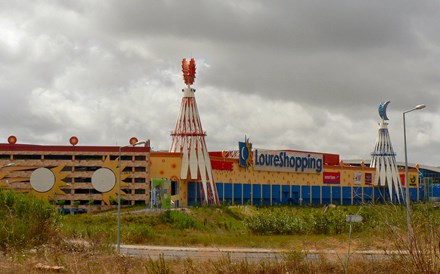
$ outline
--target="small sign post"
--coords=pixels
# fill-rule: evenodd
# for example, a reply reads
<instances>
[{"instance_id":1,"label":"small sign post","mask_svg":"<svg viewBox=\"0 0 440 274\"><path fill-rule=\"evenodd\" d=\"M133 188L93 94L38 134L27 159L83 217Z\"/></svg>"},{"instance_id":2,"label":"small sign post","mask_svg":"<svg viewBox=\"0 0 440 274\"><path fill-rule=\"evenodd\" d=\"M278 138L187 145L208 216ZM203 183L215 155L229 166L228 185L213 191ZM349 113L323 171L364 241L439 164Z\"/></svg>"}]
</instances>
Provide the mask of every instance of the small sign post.
<instances>
[{"instance_id":1,"label":"small sign post","mask_svg":"<svg viewBox=\"0 0 440 274\"><path fill-rule=\"evenodd\" d=\"M350 256L351 239L352 229L352 223L360 223L363 221L363 217L359 215L346 215L346 222L349 222L350 227L349 228L349 242L347 258L347 264L345 269L345 273L347 273L348 269L349 262Z\"/></svg>"},{"instance_id":2,"label":"small sign post","mask_svg":"<svg viewBox=\"0 0 440 274\"><path fill-rule=\"evenodd\" d=\"M358 223L363 221L363 217L359 215L347 215L346 218L346 222L349 222L350 223L350 227L351 227L351 223ZM351 229L350 230L351 232Z\"/></svg>"}]
</instances>

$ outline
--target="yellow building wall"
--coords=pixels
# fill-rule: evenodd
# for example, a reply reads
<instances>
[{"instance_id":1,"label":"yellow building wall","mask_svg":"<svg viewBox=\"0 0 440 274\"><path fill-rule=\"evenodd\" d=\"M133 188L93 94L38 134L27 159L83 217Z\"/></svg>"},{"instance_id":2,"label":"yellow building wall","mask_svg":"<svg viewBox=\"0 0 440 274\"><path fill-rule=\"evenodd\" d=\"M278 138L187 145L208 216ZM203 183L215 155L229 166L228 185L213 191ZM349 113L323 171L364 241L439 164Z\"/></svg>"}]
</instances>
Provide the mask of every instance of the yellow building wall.
<instances>
[{"instance_id":1,"label":"yellow building wall","mask_svg":"<svg viewBox=\"0 0 440 274\"><path fill-rule=\"evenodd\" d=\"M372 187L374 182L375 170L374 168L344 165L330 166L325 165L322 172L317 174L305 173L298 173L278 172L254 170L252 166L246 169L239 166L237 159L217 159L215 157L211 160L222 160L232 163L233 170L213 170L213 175L215 183L251 184L288 185L319 186L331 186ZM168 178L179 183L179 191L177 195L173 196L173 201L179 201L179 206L184 207L188 205L188 180L180 180L181 160L181 153L169 153L151 152L150 159L151 164L150 169L151 178ZM323 180L324 172L338 172L340 175L340 184L324 184ZM409 169L409 178L416 178L416 184L409 187L418 187L418 171L415 169ZM365 183L365 174L371 174L371 184ZM355 183L355 175L361 173L361 180ZM404 175L404 170L400 168L399 172Z\"/></svg>"},{"instance_id":2,"label":"yellow building wall","mask_svg":"<svg viewBox=\"0 0 440 274\"><path fill-rule=\"evenodd\" d=\"M150 152L150 174L151 178L170 178L168 179L176 178L180 178L181 163L182 153L156 152Z\"/></svg>"},{"instance_id":3,"label":"yellow building wall","mask_svg":"<svg viewBox=\"0 0 440 274\"><path fill-rule=\"evenodd\" d=\"M179 189L177 194L172 196L172 201L174 202L179 201L179 206L187 206L187 187L185 183L180 181L180 176L182 161L182 153L156 152L150 152L150 163L151 161L150 170L151 178L165 178L179 183Z\"/></svg>"},{"instance_id":4,"label":"yellow building wall","mask_svg":"<svg viewBox=\"0 0 440 274\"><path fill-rule=\"evenodd\" d=\"M258 184L281 185L317 186L351 187L353 192L353 187L362 187L361 191L363 194L363 187L373 188L376 169L363 166L352 166L343 164L335 166L324 166L322 172L317 174L305 173L296 173L265 171L254 170L252 166L245 168L240 167L237 160L232 160L233 164L233 170L213 170L214 178L216 182L221 183L244 184ZM324 173L339 173L340 179L338 184L323 183ZM418 188L419 184L418 169L409 169L409 179L415 183L410 184L410 188ZM370 174L371 178L368 183L366 181L366 174ZM404 169L399 169L399 173L404 176ZM341 194L340 203L342 203L343 196ZM419 193L417 192L417 199L419 199ZM310 203L312 198L310 196ZM353 196L352 201L353 204Z\"/></svg>"},{"instance_id":5,"label":"yellow building wall","mask_svg":"<svg viewBox=\"0 0 440 274\"><path fill-rule=\"evenodd\" d=\"M254 183L263 184L284 184L311 185L316 184L323 181L323 174L296 173L280 172L254 170L252 165L248 169L239 167L238 160L233 162L233 171L225 170L213 170L214 178L216 182L229 183L239 183L250 184Z\"/></svg>"},{"instance_id":6,"label":"yellow building wall","mask_svg":"<svg viewBox=\"0 0 440 274\"><path fill-rule=\"evenodd\" d=\"M340 186L370 186L374 183L375 173L375 168L364 167L344 165L338 166L325 166L324 172L340 172L341 177L340 178ZM419 174L417 169L411 168L408 171L408 177L416 182L414 183L410 183L410 187L418 187L419 178ZM365 180L366 172L372 174L372 180L371 184L367 184ZM355 174L361 173L361 184L355 184ZM399 173L403 177L405 173L405 169L399 169Z\"/></svg>"},{"instance_id":7,"label":"yellow building wall","mask_svg":"<svg viewBox=\"0 0 440 274\"><path fill-rule=\"evenodd\" d=\"M333 166L329 166L325 165L322 172L317 174L305 173L298 173L278 172L254 170L252 166L246 168L240 167L236 159L233 163L233 170L213 170L214 178L216 182L229 183L242 183L249 184L256 183L260 184L307 185L327 185L323 183L323 176L324 172L336 172L340 173L340 186L349 186L370 185L374 184L375 168L356 166L343 165ZM417 169L409 169L409 178L415 178L416 184L410 184L411 188L418 186L419 177ZM372 180L371 184L365 184L365 176L366 172L372 174ZM361 173L361 184L355 184L355 174ZM404 169L399 169L399 174L405 174Z\"/></svg>"}]
</instances>

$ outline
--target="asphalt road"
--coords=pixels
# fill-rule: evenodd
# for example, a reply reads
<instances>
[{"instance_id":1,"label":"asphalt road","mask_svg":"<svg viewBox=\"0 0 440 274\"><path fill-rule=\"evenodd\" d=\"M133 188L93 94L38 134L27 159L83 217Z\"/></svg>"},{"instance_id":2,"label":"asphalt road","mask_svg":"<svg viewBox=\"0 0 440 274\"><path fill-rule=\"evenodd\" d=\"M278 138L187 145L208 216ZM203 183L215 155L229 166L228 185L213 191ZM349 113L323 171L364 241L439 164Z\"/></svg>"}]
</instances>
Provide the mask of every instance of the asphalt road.
<instances>
[{"instance_id":1,"label":"asphalt road","mask_svg":"<svg viewBox=\"0 0 440 274\"><path fill-rule=\"evenodd\" d=\"M246 260L251 261L274 260L280 260L289 254L288 250L254 248L250 248L198 247L185 247L163 246L139 245L121 245L120 250L121 254L130 256L149 257L156 260L161 255L163 255L165 259L184 259L189 258L194 260L199 259L218 259L224 256L229 256L231 260ZM333 258L337 259L346 258L347 252L340 251L339 253L334 250L304 250L302 252L307 260L318 260L321 256L325 256L327 258ZM355 251L350 254L350 258L358 257L359 256L365 259L371 259L388 258L392 255L400 253L395 251L371 250L365 250L363 251Z\"/></svg>"}]
</instances>

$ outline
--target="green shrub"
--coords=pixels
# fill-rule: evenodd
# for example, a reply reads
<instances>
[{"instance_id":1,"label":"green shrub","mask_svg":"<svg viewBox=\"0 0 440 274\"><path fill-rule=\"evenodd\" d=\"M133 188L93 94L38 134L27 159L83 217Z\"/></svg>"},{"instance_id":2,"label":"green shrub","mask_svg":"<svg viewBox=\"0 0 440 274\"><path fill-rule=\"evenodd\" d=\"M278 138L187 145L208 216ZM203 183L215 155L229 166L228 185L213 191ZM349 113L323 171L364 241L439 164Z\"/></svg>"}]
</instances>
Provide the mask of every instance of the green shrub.
<instances>
[{"instance_id":1,"label":"green shrub","mask_svg":"<svg viewBox=\"0 0 440 274\"><path fill-rule=\"evenodd\" d=\"M123 242L127 242L135 244L145 243L146 238L147 239L152 239L156 236L156 232L155 231L151 226L147 225L131 224L132 225L125 226L123 227L122 232L123 239L122 240Z\"/></svg>"},{"instance_id":2,"label":"green shrub","mask_svg":"<svg viewBox=\"0 0 440 274\"><path fill-rule=\"evenodd\" d=\"M244 223L250 231L259 234L293 234L306 232L308 225L305 219L294 211L291 209L278 208L274 210L269 210L265 209L260 211L258 214L245 218Z\"/></svg>"},{"instance_id":3,"label":"green shrub","mask_svg":"<svg viewBox=\"0 0 440 274\"><path fill-rule=\"evenodd\" d=\"M91 242L102 241L106 242L110 242L116 238L117 224L117 220L115 216L109 215L94 215L84 214L82 215L65 215L63 218L63 227L62 232L65 237L69 238L73 238L82 239Z\"/></svg>"},{"instance_id":4,"label":"green shrub","mask_svg":"<svg viewBox=\"0 0 440 274\"><path fill-rule=\"evenodd\" d=\"M161 220L165 223L171 224L173 228L182 229L197 228L201 227L195 220L186 214L180 211L172 210L167 210L160 216Z\"/></svg>"},{"instance_id":5,"label":"green shrub","mask_svg":"<svg viewBox=\"0 0 440 274\"><path fill-rule=\"evenodd\" d=\"M19 249L31 247L45 243L56 234L60 219L60 217L55 208L49 203L33 196L10 191L0 190L0 247L2 250L13 249Z\"/></svg>"},{"instance_id":6,"label":"green shrub","mask_svg":"<svg viewBox=\"0 0 440 274\"><path fill-rule=\"evenodd\" d=\"M301 234L305 233L312 234L340 234L348 232L349 227L346 221L346 215L355 214L360 214L362 210L357 207L350 208L344 207L340 207L332 209L324 210L320 208L309 208L303 207L299 208L285 207L261 208L258 213L244 218L244 225L253 233L266 235L270 234L277 235L282 234L286 235L293 234ZM357 223L353 225L353 231L359 232L364 228L363 224ZM357 209L356 213L349 211Z\"/></svg>"}]
</instances>

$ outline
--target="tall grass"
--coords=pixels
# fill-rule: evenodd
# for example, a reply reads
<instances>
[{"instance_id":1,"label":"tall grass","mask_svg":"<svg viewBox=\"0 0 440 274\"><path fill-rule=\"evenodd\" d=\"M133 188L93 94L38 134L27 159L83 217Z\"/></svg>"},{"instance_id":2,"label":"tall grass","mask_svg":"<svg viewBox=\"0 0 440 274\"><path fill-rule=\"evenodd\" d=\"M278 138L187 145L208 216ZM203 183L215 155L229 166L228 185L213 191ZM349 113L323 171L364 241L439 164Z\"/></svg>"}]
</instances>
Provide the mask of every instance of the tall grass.
<instances>
[{"instance_id":1,"label":"tall grass","mask_svg":"<svg viewBox=\"0 0 440 274\"><path fill-rule=\"evenodd\" d=\"M180 211L175 211L167 210L160 216L162 221L163 222L169 224L173 227L179 229L199 228L200 226L193 218L186 214Z\"/></svg>"},{"instance_id":2,"label":"tall grass","mask_svg":"<svg viewBox=\"0 0 440 274\"><path fill-rule=\"evenodd\" d=\"M415 205L415 210L412 211L412 234L408 233L408 225L402 216L402 209L397 207L391 207L386 211L381 212L385 220L387 233L392 240L394 249L399 251L394 257L395 261L406 266L405 273L428 273L436 274L440 273L440 219L438 216L439 209L428 203L426 204Z\"/></svg>"},{"instance_id":3,"label":"tall grass","mask_svg":"<svg viewBox=\"0 0 440 274\"><path fill-rule=\"evenodd\" d=\"M90 246L97 249L110 249L111 245L116 242L117 232L117 222L116 215L114 216L108 214L104 215L95 215L84 214L80 215L63 215L63 225L60 233L64 239L68 239L65 243L68 248L74 249L78 247L77 242L80 245L85 242Z\"/></svg>"},{"instance_id":4,"label":"tall grass","mask_svg":"<svg viewBox=\"0 0 440 274\"><path fill-rule=\"evenodd\" d=\"M52 205L31 195L18 193L7 190L0 190L0 247L3 251L13 249L18 250L39 245L45 243L55 235L59 226L60 220L60 216Z\"/></svg>"},{"instance_id":5,"label":"tall grass","mask_svg":"<svg viewBox=\"0 0 440 274\"><path fill-rule=\"evenodd\" d=\"M439 245L440 241L440 209L429 205L415 205L412 216L415 235L409 242L407 235L405 207L389 205L381 206L340 207L326 209L307 207L230 207L218 208L204 207L185 210L172 210L138 215L122 214L122 243L180 245L209 245L220 246L229 241L236 240L233 244L245 246L262 247L280 248L280 238L285 242L292 242L286 249L294 251L286 253L283 259L275 260L263 260L259 262L243 260L235 260L226 254L216 259L193 260L189 258L177 260L166 260L163 255L159 259L126 257L114 253L112 246L116 240L117 215L109 212L104 215L67 215L62 218L62 226L58 226L60 218L52 206L44 202L19 194L0 192L1 236L7 231L16 233L8 239L0 238L6 249L21 243L23 247L28 246L27 241L33 244L44 243L60 229L63 245L44 245L34 253L28 253L19 261L0 261L0 272L13 273L24 273L35 272L35 262L41 262L50 266L63 266L67 273L251 273L342 273L346 271L350 273L440 273ZM364 236L386 241L386 251L402 251L385 258L368 258L356 256L346 266L340 260L322 255L312 260L302 250L312 246L299 246L293 239L311 239L316 235L321 239L336 239L336 244L344 254L344 243L348 232L349 226L345 221L345 215L358 214L364 218L364 223L352 225L358 241L370 240ZM42 236L38 236L34 229L29 235L21 226L21 222L29 227L37 227ZM8 227L7 222L16 224L16 227ZM36 219L43 219L39 224ZM36 238L30 240L28 235Z\"/></svg>"},{"instance_id":6,"label":"tall grass","mask_svg":"<svg viewBox=\"0 0 440 274\"><path fill-rule=\"evenodd\" d=\"M244 223L249 230L253 233L264 235L278 235L283 234L287 235L296 234L339 234L348 232L348 227L345 220L346 215L363 212L365 216L366 222L369 222L369 209L342 207L328 209L318 208L306 208L284 207L278 208L261 208L256 214L249 216L244 219ZM353 224L354 231L362 231L367 224Z\"/></svg>"}]
</instances>

